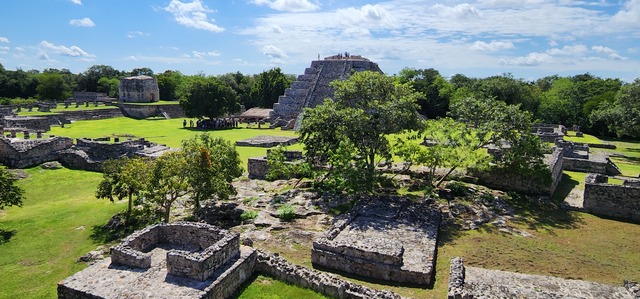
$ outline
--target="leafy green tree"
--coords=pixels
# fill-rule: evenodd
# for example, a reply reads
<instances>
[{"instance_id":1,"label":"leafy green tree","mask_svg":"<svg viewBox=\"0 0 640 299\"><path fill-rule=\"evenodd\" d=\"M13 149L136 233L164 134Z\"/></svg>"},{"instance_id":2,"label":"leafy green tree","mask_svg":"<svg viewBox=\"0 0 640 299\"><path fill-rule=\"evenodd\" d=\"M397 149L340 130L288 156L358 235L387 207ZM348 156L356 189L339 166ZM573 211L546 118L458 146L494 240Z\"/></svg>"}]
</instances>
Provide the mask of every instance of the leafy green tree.
<instances>
[{"instance_id":1,"label":"leafy green tree","mask_svg":"<svg viewBox=\"0 0 640 299\"><path fill-rule=\"evenodd\" d=\"M274 103L277 103L279 96L284 94L285 89L289 87L292 81L289 77L282 73L280 68L275 68L268 71L265 71L256 76L254 84L251 89L251 98L253 99L253 103L257 103L257 106L265 108L272 108ZM250 106L245 108L251 108Z\"/></svg>"},{"instance_id":2,"label":"leafy green tree","mask_svg":"<svg viewBox=\"0 0 640 299\"><path fill-rule=\"evenodd\" d=\"M473 88L475 96L479 98L493 98L504 102L511 105L520 104L523 109L530 112L535 113L538 107L538 100L534 96L532 85L520 79L516 79L510 74L505 74L498 76L493 76L475 81Z\"/></svg>"},{"instance_id":3,"label":"leafy green tree","mask_svg":"<svg viewBox=\"0 0 640 299\"><path fill-rule=\"evenodd\" d=\"M3 166L0 165L0 190L3 190L0 193L0 210L2 210L6 207L11 206L22 206L23 201L24 197L24 191L19 187L15 184L18 179Z\"/></svg>"},{"instance_id":4,"label":"leafy green tree","mask_svg":"<svg viewBox=\"0 0 640 299\"><path fill-rule=\"evenodd\" d=\"M224 116L233 113L238 112L240 108L235 92L228 86L218 79L214 77L195 76L188 79L185 83L180 101L180 105L183 109L188 117L207 117L211 119Z\"/></svg>"},{"instance_id":5,"label":"leafy green tree","mask_svg":"<svg viewBox=\"0 0 640 299\"><path fill-rule=\"evenodd\" d=\"M131 71L130 75L133 76L138 76L142 75L149 76L153 76L154 74L153 70L149 69L151 68L143 67L145 68L135 68Z\"/></svg>"},{"instance_id":6,"label":"leafy green tree","mask_svg":"<svg viewBox=\"0 0 640 299\"><path fill-rule=\"evenodd\" d=\"M213 137L208 134L202 134L183 141L183 148L182 152L185 156L188 167L184 170L188 176L189 192L194 205L194 213L198 211L201 206L201 202L207 199L216 198L220 200L226 200L231 195L236 193L235 189L231 184L232 180L242 175L243 171L239 155L234 146L228 141L222 138L217 137Z\"/></svg>"},{"instance_id":7,"label":"leafy green tree","mask_svg":"<svg viewBox=\"0 0 640 299\"><path fill-rule=\"evenodd\" d=\"M487 142L481 139L477 131L460 122L457 122L450 118L442 118L437 120L427 120L423 129L416 131L407 138L398 138L395 147L395 154L403 159L407 168L414 165L424 165L428 169L426 181L433 187L437 187L456 169L465 169L471 167L478 169L486 167L491 159L482 147ZM439 177L437 172L438 168L448 168L447 172ZM423 145L421 141L429 141L429 146ZM484 139L490 137L483 134Z\"/></svg>"},{"instance_id":8,"label":"leafy green tree","mask_svg":"<svg viewBox=\"0 0 640 299\"><path fill-rule=\"evenodd\" d=\"M52 100L63 101L71 95L69 88L66 84L61 74L53 73L43 73L38 75L38 81L39 83L37 89L36 88L40 100Z\"/></svg>"},{"instance_id":9,"label":"leafy green tree","mask_svg":"<svg viewBox=\"0 0 640 299\"><path fill-rule=\"evenodd\" d=\"M449 103L454 90L454 86L443 78L438 71L432 68L428 69L417 69L406 68L401 70L398 76L400 83L409 83L416 91L421 93L425 96L418 99L418 105L420 105L419 113L431 119L445 116L449 109Z\"/></svg>"},{"instance_id":10,"label":"leafy green tree","mask_svg":"<svg viewBox=\"0 0 640 299\"><path fill-rule=\"evenodd\" d=\"M132 158L122 157L124 158L109 160L105 161L102 166L103 176L103 180L100 182L96 191L96 197L100 199L108 199L113 202L115 196L119 201L128 197L128 203L125 221L125 225L129 225L134 203L133 196L136 195L139 199L143 196L144 190L148 187L152 162L146 158Z\"/></svg>"},{"instance_id":11,"label":"leafy green tree","mask_svg":"<svg viewBox=\"0 0 640 299\"><path fill-rule=\"evenodd\" d=\"M453 102L451 108L451 115L459 121L466 123L476 130L479 137L483 142L482 146L492 144L502 147L504 153L495 161L501 165L522 172L531 167L538 168L544 167L542 159L544 156L545 148L539 138L531 133L532 116L530 112L520 110L520 105L508 105L504 102L493 99L486 99L464 98Z\"/></svg>"},{"instance_id":12,"label":"leafy green tree","mask_svg":"<svg viewBox=\"0 0 640 299\"><path fill-rule=\"evenodd\" d=\"M183 153L178 151L165 154L154 161L149 183L146 188L148 199L160 207L164 215L164 222L169 223L171 209L176 200L183 196L187 195L189 191L189 174L188 170L190 166L186 157Z\"/></svg>"},{"instance_id":13,"label":"leafy green tree","mask_svg":"<svg viewBox=\"0 0 640 299\"><path fill-rule=\"evenodd\" d=\"M396 83L392 78L376 72L365 71L352 74L347 80L331 82L332 86L335 90L335 100L326 100L323 104L311 109L305 109L300 130L301 139L305 146L307 159L311 162L328 162L331 167L324 177L338 179L351 184L353 192L372 192L378 177L375 168L379 160L391 161L391 149L387 136L417 127L418 121L416 100L420 96L409 85Z\"/></svg>"},{"instance_id":14,"label":"leafy green tree","mask_svg":"<svg viewBox=\"0 0 640 299\"><path fill-rule=\"evenodd\" d=\"M85 91L94 92L98 91L98 81L102 78L117 78L121 76L122 72L115 70L113 67L105 65L93 65L84 72L79 75L78 82L78 89L81 91Z\"/></svg>"},{"instance_id":15,"label":"leafy green tree","mask_svg":"<svg viewBox=\"0 0 640 299\"><path fill-rule=\"evenodd\" d=\"M251 93L253 86L255 83L255 78L252 76L246 76L239 72L235 73L228 73L220 76L219 78L226 84L234 90L237 96L239 103L245 106L246 110L253 107L259 106L259 102L253 100Z\"/></svg>"},{"instance_id":16,"label":"leafy green tree","mask_svg":"<svg viewBox=\"0 0 640 299\"><path fill-rule=\"evenodd\" d=\"M120 83L119 79L115 78L109 78L103 77L98 80L98 84L97 91L106 93L109 97L116 98L118 97L119 89L119 83Z\"/></svg>"},{"instance_id":17,"label":"leafy green tree","mask_svg":"<svg viewBox=\"0 0 640 299\"><path fill-rule=\"evenodd\" d=\"M640 138L640 78L631 83L623 86L612 104L608 105L608 102L603 102L599 108L591 113L590 117L591 123L602 122L607 125L608 129L615 133L619 137L626 136L634 138Z\"/></svg>"},{"instance_id":18,"label":"leafy green tree","mask_svg":"<svg viewBox=\"0 0 640 299\"><path fill-rule=\"evenodd\" d=\"M184 77L179 71L174 71L168 70L156 76L159 89L159 95L161 100L174 100L179 98L177 91Z\"/></svg>"}]
</instances>

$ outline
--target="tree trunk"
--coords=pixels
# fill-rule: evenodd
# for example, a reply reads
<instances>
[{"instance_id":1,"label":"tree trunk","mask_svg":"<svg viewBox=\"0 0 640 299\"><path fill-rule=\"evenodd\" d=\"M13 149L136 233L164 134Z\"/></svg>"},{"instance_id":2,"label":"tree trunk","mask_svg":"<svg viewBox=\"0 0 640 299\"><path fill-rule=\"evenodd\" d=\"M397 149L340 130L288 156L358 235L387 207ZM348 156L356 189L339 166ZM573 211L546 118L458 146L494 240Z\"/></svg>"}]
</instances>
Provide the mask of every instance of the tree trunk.
<instances>
[{"instance_id":1,"label":"tree trunk","mask_svg":"<svg viewBox=\"0 0 640 299\"><path fill-rule=\"evenodd\" d=\"M128 197L128 208L126 214L125 223L125 227L127 227L129 226L132 209L132 192L129 192Z\"/></svg>"},{"instance_id":2,"label":"tree trunk","mask_svg":"<svg viewBox=\"0 0 640 299\"><path fill-rule=\"evenodd\" d=\"M172 203L171 201L165 205L164 222L167 223L169 222L170 214Z\"/></svg>"}]
</instances>

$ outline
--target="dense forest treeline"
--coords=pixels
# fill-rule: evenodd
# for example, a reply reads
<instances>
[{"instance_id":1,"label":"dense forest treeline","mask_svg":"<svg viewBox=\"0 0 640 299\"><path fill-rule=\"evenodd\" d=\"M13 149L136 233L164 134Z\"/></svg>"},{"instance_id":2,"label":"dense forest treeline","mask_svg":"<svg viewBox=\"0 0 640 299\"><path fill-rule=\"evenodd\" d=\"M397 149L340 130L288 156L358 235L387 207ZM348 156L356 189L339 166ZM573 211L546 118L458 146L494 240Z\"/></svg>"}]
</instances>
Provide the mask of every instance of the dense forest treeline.
<instances>
[{"instance_id":1,"label":"dense forest treeline","mask_svg":"<svg viewBox=\"0 0 640 299\"><path fill-rule=\"evenodd\" d=\"M510 74L506 74L484 78L474 78L459 74L446 79L436 69L419 69L405 68L394 78L401 83L408 83L424 96L419 99L420 112L429 118L439 118L447 115L451 103L464 98L495 99L514 105L519 105L522 110L529 111L538 122L561 124L568 126L579 125L582 131L596 135L640 138L640 78L629 84L617 78L600 78L587 73L568 77L550 76L531 81L515 78ZM108 65L93 65L83 73L75 74L66 69L46 69L41 72L36 70L6 70L0 63L0 104L12 103L18 99L63 100L71 96L73 91L90 91L103 92L117 98L119 79L128 76L144 75L153 76L158 80L161 100L175 100L187 97L194 82L206 78L210 84L230 88L236 102L247 107L271 107L296 76L283 74L278 67L255 75L246 75L239 72L213 76L202 74L190 76L174 70L168 70L157 74L148 68L136 68L129 72L116 70Z\"/></svg>"}]
</instances>

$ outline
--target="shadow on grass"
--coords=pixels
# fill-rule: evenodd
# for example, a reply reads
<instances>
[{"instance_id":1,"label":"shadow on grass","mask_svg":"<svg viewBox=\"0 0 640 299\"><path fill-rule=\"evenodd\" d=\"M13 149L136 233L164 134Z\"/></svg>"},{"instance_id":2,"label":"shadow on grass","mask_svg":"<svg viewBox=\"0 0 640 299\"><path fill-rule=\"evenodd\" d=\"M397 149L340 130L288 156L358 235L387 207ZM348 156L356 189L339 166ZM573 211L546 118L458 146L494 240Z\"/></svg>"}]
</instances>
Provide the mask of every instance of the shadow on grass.
<instances>
[{"instance_id":1,"label":"shadow on grass","mask_svg":"<svg viewBox=\"0 0 640 299\"><path fill-rule=\"evenodd\" d=\"M534 197L530 197L517 194L511 193L511 199L509 202L514 208L518 217L514 222L525 225L530 229L538 231L543 230L552 235L556 235L554 229L572 229L577 228L584 222L579 213L569 211L565 209L561 208L562 201L553 201L538 200ZM562 186L560 190L555 192L560 192L558 197L564 199L567 195L559 196L563 193L567 194L577 185L577 181L570 180L570 188L567 186Z\"/></svg>"},{"instance_id":2,"label":"shadow on grass","mask_svg":"<svg viewBox=\"0 0 640 299\"><path fill-rule=\"evenodd\" d=\"M573 179L568 175L563 173L560 181L557 186L555 191L552 196L551 199L554 203L561 204L574 188L580 184L577 180Z\"/></svg>"},{"instance_id":3,"label":"shadow on grass","mask_svg":"<svg viewBox=\"0 0 640 299\"><path fill-rule=\"evenodd\" d=\"M17 232L16 230L8 230L0 229L0 244L3 244L9 242L10 240Z\"/></svg>"}]
</instances>

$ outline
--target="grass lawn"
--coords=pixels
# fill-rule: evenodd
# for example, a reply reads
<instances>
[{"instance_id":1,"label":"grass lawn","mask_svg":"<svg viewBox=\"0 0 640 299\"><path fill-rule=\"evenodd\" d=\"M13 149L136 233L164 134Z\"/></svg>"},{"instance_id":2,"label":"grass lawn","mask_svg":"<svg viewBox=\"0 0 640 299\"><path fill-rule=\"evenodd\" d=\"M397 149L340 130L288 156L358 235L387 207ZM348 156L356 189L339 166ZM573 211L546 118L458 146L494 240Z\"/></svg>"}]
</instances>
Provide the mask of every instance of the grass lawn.
<instances>
[{"instance_id":1,"label":"grass lawn","mask_svg":"<svg viewBox=\"0 0 640 299\"><path fill-rule=\"evenodd\" d=\"M89 108L82 105L77 108L76 109L75 105L70 105L69 108L64 108L64 104L58 104L58 108L51 109L51 112L43 112L37 111L37 108L35 108L30 112L26 109L22 108L21 112L17 113L20 116L44 116L54 114L58 114L62 112L69 111L84 111L88 110L109 109L120 109L114 106L100 106L96 107L90 103Z\"/></svg>"},{"instance_id":2,"label":"grass lawn","mask_svg":"<svg viewBox=\"0 0 640 299\"><path fill-rule=\"evenodd\" d=\"M190 138L203 132L207 132L216 137L221 137L233 142L247 138L262 135L296 136L295 132L286 130L274 129L240 128L236 129L203 131L192 128L183 128L182 123L183 119L164 119L158 118L154 119L138 120L122 117L108 119L85 121L78 121L64 127L53 127L49 134L74 138L92 138L112 136L133 136L143 138L147 140L161 144L165 144L171 147L180 147L182 140ZM247 158L266 155L266 148L252 147L237 147L244 168L246 168ZM290 149L302 149L302 145L297 144L290 147Z\"/></svg>"},{"instance_id":3,"label":"grass lawn","mask_svg":"<svg viewBox=\"0 0 640 299\"><path fill-rule=\"evenodd\" d=\"M76 263L76 259L97 247L90 237L93 225L102 225L116 212L126 209L126 205L113 203L106 200L98 200L93 196L102 174L67 169L47 170L36 167L26 170L30 177L19 181L19 186L25 190L25 198L23 207L10 207L0 212L0 232L10 240L0 244L0 298L56 298L56 282L86 267L84 263Z\"/></svg>"},{"instance_id":4,"label":"grass lawn","mask_svg":"<svg viewBox=\"0 0 640 299\"><path fill-rule=\"evenodd\" d=\"M260 275L255 278L243 289L239 293L238 299L285 299L294 298L317 299L328 298L309 289L304 289L279 281L267 276Z\"/></svg>"}]
</instances>

